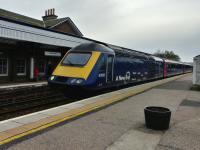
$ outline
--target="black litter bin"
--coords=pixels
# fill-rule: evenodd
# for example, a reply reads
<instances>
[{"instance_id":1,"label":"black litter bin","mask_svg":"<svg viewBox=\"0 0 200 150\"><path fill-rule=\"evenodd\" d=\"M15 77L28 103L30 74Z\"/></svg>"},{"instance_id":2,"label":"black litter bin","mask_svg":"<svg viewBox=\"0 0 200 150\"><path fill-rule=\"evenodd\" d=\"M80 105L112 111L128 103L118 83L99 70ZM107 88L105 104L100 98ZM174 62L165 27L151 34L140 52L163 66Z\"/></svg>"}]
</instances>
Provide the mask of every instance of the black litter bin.
<instances>
[{"instance_id":1,"label":"black litter bin","mask_svg":"<svg viewBox=\"0 0 200 150\"><path fill-rule=\"evenodd\" d=\"M171 112L168 108L153 106L149 106L144 109L145 119L146 127L151 129L158 130L165 130L169 128L169 125L171 116Z\"/></svg>"}]
</instances>

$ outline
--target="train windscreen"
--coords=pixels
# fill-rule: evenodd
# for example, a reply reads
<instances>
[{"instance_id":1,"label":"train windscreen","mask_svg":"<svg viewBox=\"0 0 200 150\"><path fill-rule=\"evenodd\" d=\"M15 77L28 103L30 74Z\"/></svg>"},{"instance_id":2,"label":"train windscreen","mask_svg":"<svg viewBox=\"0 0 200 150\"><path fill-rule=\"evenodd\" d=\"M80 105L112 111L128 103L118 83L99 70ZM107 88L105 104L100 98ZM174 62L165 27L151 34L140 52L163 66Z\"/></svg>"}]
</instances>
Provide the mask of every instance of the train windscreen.
<instances>
[{"instance_id":1,"label":"train windscreen","mask_svg":"<svg viewBox=\"0 0 200 150\"><path fill-rule=\"evenodd\" d=\"M91 53L83 53L71 52L67 54L64 59L62 63L63 65L76 66L84 66L89 60L91 56Z\"/></svg>"}]
</instances>

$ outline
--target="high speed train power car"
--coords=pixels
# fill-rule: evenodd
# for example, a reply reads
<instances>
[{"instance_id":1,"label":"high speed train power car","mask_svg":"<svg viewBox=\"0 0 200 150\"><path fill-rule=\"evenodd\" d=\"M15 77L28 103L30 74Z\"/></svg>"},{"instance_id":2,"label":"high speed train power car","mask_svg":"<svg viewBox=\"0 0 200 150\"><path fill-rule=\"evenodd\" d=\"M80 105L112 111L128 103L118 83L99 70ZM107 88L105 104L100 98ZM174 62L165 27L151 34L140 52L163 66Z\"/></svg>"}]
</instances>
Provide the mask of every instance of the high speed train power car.
<instances>
[{"instance_id":1,"label":"high speed train power car","mask_svg":"<svg viewBox=\"0 0 200 150\"><path fill-rule=\"evenodd\" d=\"M127 49L121 48L109 47L101 44L93 43L86 43L75 47L68 51L53 72L52 76L49 77L48 83L51 85L67 87L73 87L85 89L95 89L93 90L108 88L108 87L126 85L124 84L135 83L155 79L164 78L192 71L192 66L190 65L179 62L169 60L165 60L154 56Z\"/></svg>"}]
</instances>

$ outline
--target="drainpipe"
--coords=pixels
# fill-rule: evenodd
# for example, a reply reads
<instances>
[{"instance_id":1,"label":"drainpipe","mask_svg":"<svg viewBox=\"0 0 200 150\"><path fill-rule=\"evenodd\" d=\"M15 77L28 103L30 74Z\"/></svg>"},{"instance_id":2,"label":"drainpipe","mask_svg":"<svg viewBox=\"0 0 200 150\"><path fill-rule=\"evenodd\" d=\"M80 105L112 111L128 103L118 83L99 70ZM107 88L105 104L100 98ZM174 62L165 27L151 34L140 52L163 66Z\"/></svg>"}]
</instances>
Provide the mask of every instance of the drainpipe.
<instances>
[{"instance_id":1,"label":"drainpipe","mask_svg":"<svg viewBox=\"0 0 200 150\"><path fill-rule=\"evenodd\" d=\"M33 79L34 77L34 58L32 56L30 59L30 79Z\"/></svg>"}]
</instances>

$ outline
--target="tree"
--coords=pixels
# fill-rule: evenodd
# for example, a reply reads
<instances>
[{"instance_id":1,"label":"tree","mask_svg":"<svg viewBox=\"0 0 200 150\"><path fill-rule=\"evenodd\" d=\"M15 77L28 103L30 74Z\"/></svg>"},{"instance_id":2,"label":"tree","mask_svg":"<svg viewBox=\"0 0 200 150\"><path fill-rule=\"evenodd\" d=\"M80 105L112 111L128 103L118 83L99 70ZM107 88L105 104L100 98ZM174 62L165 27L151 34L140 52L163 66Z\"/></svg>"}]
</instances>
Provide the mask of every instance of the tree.
<instances>
[{"instance_id":1,"label":"tree","mask_svg":"<svg viewBox=\"0 0 200 150\"><path fill-rule=\"evenodd\" d=\"M169 50L162 51L158 50L158 51L154 53L155 56L163 58L172 60L179 61L181 60L179 56L172 51L167 51Z\"/></svg>"}]
</instances>

